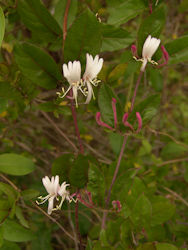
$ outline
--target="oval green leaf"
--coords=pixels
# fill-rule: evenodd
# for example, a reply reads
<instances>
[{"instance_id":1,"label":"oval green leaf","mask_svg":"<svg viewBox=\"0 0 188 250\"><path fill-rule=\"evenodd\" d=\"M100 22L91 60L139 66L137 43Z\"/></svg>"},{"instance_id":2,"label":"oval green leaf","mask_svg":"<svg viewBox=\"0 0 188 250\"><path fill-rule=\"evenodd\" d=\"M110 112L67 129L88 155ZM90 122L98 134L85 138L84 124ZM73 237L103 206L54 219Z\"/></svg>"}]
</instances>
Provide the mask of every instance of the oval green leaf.
<instances>
[{"instance_id":1,"label":"oval green leaf","mask_svg":"<svg viewBox=\"0 0 188 250\"><path fill-rule=\"evenodd\" d=\"M26 229L19 224L12 220L7 219L4 223L3 226L3 238L6 240L13 242L26 242L31 240L34 239L34 234L30 230Z\"/></svg>"},{"instance_id":2,"label":"oval green leaf","mask_svg":"<svg viewBox=\"0 0 188 250\"><path fill-rule=\"evenodd\" d=\"M30 173L34 171L35 170L35 166L32 160L20 155L12 153L7 153L5 154L1 154L0 157L0 172L1 172L12 175L19 176L25 175Z\"/></svg>"},{"instance_id":3,"label":"oval green leaf","mask_svg":"<svg viewBox=\"0 0 188 250\"><path fill-rule=\"evenodd\" d=\"M52 89L56 87L57 81L62 79L62 76L60 71L58 67L52 57L43 50L40 48L31 44L27 43L23 43L16 46L14 51L16 62L24 75L33 82L38 85L44 88L48 89Z\"/></svg>"},{"instance_id":4,"label":"oval green leaf","mask_svg":"<svg viewBox=\"0 0 188 250\"><path fill-rule=\"evenodd\" d=\"M3 11L1 7L0 8L0 46L1 48L1 44L4 36L5 28L5 20Z\"/></svg>"}]
</instances>

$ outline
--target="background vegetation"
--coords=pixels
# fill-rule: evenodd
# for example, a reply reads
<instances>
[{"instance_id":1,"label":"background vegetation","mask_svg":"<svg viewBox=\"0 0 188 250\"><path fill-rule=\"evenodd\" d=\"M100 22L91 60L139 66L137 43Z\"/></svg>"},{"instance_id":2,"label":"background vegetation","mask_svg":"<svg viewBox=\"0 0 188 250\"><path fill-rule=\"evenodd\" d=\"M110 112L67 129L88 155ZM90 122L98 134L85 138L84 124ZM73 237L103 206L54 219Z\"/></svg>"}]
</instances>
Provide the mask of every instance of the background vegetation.
<instances>
[{"instance_id":1,"label":"background vegetation","mask_svg":"<svg viewBox=\"0 0 188 250\"><path fill-rule=\"evenodd\" d=\"M81 248L76 235L74 212L75 204L64 203L61 211L53 212L51 216L46 213L46 206L36 206L35 201L40 194L46 194L40 178L46 175L50 176L58 174L61 180L71 184L69 189L72 194L79 189L83 199L87 200L86 189L91 192L94 205L91 209L79 203L79 228L82 240L82 248L96 249L176 250L174 249L188 249L188 223L187 219L188 195L188 130L187 82L188 40L188 0L151 1L143 0L68 0L0 0L0 135L1 139L0 146L0 249L4 250L33 249L31 250L74 249ZM130 133L116 182L112 190L111 201L120 200L122 208L119 214L109 203L107 223L105 229L101 229L101 222L105 206L105 198L111 182L122 143L122 136L116 131L112 132L97 125L95 118L96 112L101 111L103 121L113 126L113 114L111 106L111 97L117 98L118 119L120 125L123 112L128 111L141 64L133 59L130 48L133 43L137 45L140 57L144 41L149 34L160 39L170 56L168 66L158 69L149 64L138 90L134 111L140 112L143 122L142 132L138 134L132 133L129 129L119 125L122 133ZM68 99L58 99L56 93L63 86L68 86L66 80L62 75L62 64L79 59L84 66L86 53L94 55L99 54L104 60L104 65L99 77L102 81L99 87L95 88L96 101L92 100L89 105L80 104L77 112L78 124L85 151L85 155L79 155L70 106ZM159 49L152 59L157 60L162 56ZM132 114L129 121L134 124L135 118ZM64 13L68 14L67 26ZM67 2L71 5L66 13ZM79 99L81 104L85 100Z\"/></svg>"}]
</instances>

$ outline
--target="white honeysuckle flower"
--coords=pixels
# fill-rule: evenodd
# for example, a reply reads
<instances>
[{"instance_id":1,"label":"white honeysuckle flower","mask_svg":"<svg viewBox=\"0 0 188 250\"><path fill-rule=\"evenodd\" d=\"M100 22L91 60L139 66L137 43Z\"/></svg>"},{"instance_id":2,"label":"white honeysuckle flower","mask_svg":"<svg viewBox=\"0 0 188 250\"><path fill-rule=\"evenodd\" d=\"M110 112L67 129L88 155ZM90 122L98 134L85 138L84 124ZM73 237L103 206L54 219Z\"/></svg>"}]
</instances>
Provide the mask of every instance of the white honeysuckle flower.
<instances>
[{"instance_id":1,"label":"white honeysuckle flower","mask_svg":"<svg viewBox=\"0 0 188 250\"><path fill-rule=\"evenodd\" d=\"M57 175L54 177L53 175L50 181L50 178L47 176L46 175L43 179L42 177L42 182L45 188L48 193L48 195L44 197L41 196L37 198L40 199L40 202L36 201L37 204L39 205L45 203L47 200L48 202L48 214L50 214L55 210L60 209L65 199L67 199L70 203L73 199L70 196L68 191L66 189L67 185L68 186L70 185L65 183L67 182L63 182L61 186L59 184L59 176ZM55 207L57 208L54 208L54 199L56 198L57 201L59 201L58 195L59 196L61 197L61 200L60 204Z\"/></svg>"},{"instance_id":2,"label":"white honeysuckle flower","mask_svg":"<svg viewBox=\"0 0 188 250\"><path fill-rule=\"evenodd\" d=\"M44 176L46 177L42 178L42 182L45 188L48 193L48 195L44 197L41 196L37 198L41 200L41 202L36 201L38 205L41 204L45 203L48 199L48 214L51 214L53 210L54 206L54 198L57 198L59 187L59 176L52 176L51 181L48 176Z\"/></svg>"},{"instance_id":3,"label":"white honeysuckle flower","mask_svg":"<svg viewBox=\"0 0 188 250\"><path fill-rule=\"evenodd\" d=\"M97 76L100 71L101 71L103 64L103 60L101 57L99 60L99 55L96 55L94 59L91 54L90 56L87 52L86 57L86 67L85 72L83 76L84 85L85 84L87 84L87 98L85 103L88 104L93 96L94 100L95 99L93 90L92 85L97 86L97 84L101 81L97 80Z\"/></svg>"},{"instance_id":4,"label":"white honeysuckle flower","mask_svg":"<svg viewBox=\"0 0 188 250\"><path fill-rule=\"evenodd\" d=\"M56 209L60 209L65 199L69 201L69 203L73 200L70 196L69 191L65 190L67 189L65 188L71 184L66 184L66 182L63 182L59 188L58 193L61 197L61 201L60 203L56 208Z\"/></svg>"},{"instance_id":5,"label":"white honeysuckle flower","mask_svg":"<svg viewBox=\"0 0 188 250\"><path fill-rule=\"evenodd\" d=\"M147 62L151 62L153 64L158 64L152 60L151 59L153 55L156 51L158 48L160 43L160 39L155 38L150 35L149 35L145 41L144 45L143 46L142 53L142 57L141 61L142 61L141 71L144 71L146 66Z\"/></svg>"},{"instance_id":6,"label":"white honeysuckle flower","mask_svg":"<svg viewBox=\"0 0 188 250\"><path fill-rule=\"evenodd\" d=\"M75 99L76 105L77 108L78 106L78 100L77 102L78 90L80 90L85 96L85 94L81 87L82 87L81 74L81 65L79 61L72 61L74 62L69 61L68 64L63 64L63 74L65 78L66 78L70 85L66 91L65 92L63 87L62 89L62 93L58 92L57 93L61 99L62 98L65 97L70 90L71 88L73 92L73 99Z\"/></svg>"}]
</instances>

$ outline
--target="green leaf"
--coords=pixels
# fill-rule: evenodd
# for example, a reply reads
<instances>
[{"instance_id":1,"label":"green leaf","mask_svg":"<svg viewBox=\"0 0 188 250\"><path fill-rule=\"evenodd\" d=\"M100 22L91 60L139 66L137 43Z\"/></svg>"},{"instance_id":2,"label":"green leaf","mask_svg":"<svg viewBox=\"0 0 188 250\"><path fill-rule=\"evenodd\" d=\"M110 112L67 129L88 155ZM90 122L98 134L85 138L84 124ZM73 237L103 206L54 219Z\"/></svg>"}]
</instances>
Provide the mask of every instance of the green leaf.
<instances>
[{"instance_id":1,"label":"green leaf","mask_svg":"<svg viewBox=\"0 0 188 250\"><path fill-rule=\"evenodd\" d=\"M145 186L143 181L139 178L138 177L134 177L134 179L130 179L130 177L127 181L126 179L126 183L124 180L124 184L125 185L121 184L123 180L123 174L122 177L118 178L118 182L120 183L115 183L117 192L118 192L118 189L121 196L123 196L124 200L129 208L131 208L131 212L134 205L135 207L135 201L139 198L137 197L142 197L142 195L145 191L146 193L146 186ZM118 187L119 185L119 189ZM125 193L124 191L125 189Z\"/></svg>"},{"instance_id":2,"label":"green leaf","mask_svg":"<svg viewBox=\"0 0 188 250\"><path fill-rule=\"evenodd\" d=\"M150 222L151 215L152 211L152 207L150 202L147 197L143 194L137 199L137 200L133 208L131 216L131 220L132 220L134 224L140 227L141 226L148 225Z\"/></svg>"},{"instance_id":3,"label":"green leaf","mask_svg":"<svg viewBox=\"0 0 188 250\"><path fill-rule=\"evenodd\" d=\"M16 242L23 242L32 241L30 240L34 239L34 234L30 230L26 229L20 225L16 222L12 220L7 219L3 224L3 235L4 239L9 241Z\"/></svg>"},{"instance_id":4,"label":"green leaf","mask_svg":"<svg viewBox=\"0 0 188 250\"><path fill-rule=\"evenodd\" d=\"M18 3L18 12L21 18L21 19L26 26L27 28L31 30L33 35L37 40L42 41L48 42L53 41L59 37L62 36L62 31L58 23L57 22L41 2L40 0L20 0Z\"/></svg>"},{"instance_id":5,"label":"green leaf","mask_svg":"<svg viewBox=\"0 0 188 250\"><path fill-rule=\"evenodd\" d=\"M152 213L151 224L152 226L159 225L160 225L167 221L172 217L175 212L175 206L162 196L159 196L152 199L151 198L152 206Z\"/></svg>"},{"instance_id":6,"label":"green leaf","mask_svg":"<svg viewBox=\"0 0 188 250\"><path fill-rule=\"evenodd\" d=\"M1 250L21 250L21 248L15 243L7 241L4 241L3 243L3 247L2 245Z\"/></svg>"},{"instance_id":7,"label":"green leaf","mask_svg":"<svg viewBox=\"0 0 188 250\"><path fill-rule=\"evenodd\" d=\"M47 89L52 89L56 87L57 81L62 79L62 76L58 67L52 57L43 50L40 48L28 43L24 43L16 46L14 51L16 62L24 75L33 82L38 85Z\"/></svg>"},{"instance_id":8,"label":"green leaf","mask_svg":"<svg viewBox=\"0 0 188 250\"><path fill-rule=\"evenodd\" d=\"M156 246L156 250L177 250L179 249L175 246L171 244L165 243L157 243Z\"/></svg>"},{"instance_id":9,"label":"green leaf","mask_svg":"<svg viewBox=\"0 0 188 250\"><path fill-rule=\"evenodd\" d=\"M59 0L55 6L54 18L55 18L59 25L61 27L63 23L63 20L64 16L67 3L67 1L65 1ZM78 5L78 1L76 0L72 1L71 1L68 14L67 23L67 27L68 29L74 20L77 12Z\"/></svg>"},{"instance_id":10,"label":"green leaf","mask_svg":"<svg viewBox=\"0 0 188 250\"><path fill-rule=\"evenodd\" d=\"M91 11L87 10L79 16L74 22L70 28L67 32L67 36L66 38L64 50L64 54L65 62L67 62L71 60L75 60L80 58L81 54L83 56L83 60L85 60L85 57L86 53L90 53L94 56L100 52L101 44L101 26L96 17Z\"/></svg>"},{"instance_id":11,"label":"green leaf","mask_svg":"<svg viewBox=\"0 0 188 250\"><path fill-rule=\"evenodd\" d=\"M143 1L144 0L127 0L122 3L121 4L114 7L111 7L108 9L109 15L108 23L111 24L115 25L119 25L127 22L131 19L135 17L145 9L145 5Z\"/></svg>"},{"instance_id":12,"label":"green leaf","mask_svg":"<svg viewBox=\"0 0 188 250\"><path fill-rule=\"evenodd\" d=\"M52 176L59 175L60 179L60 182L64 182L66 179L68 182L69 174L70 170L72 165L74 161L74 158L72 154L65 154L61 156L57 158L56 158L52 165Z\"/></svg>"},{"instance_id":13,"label":"green leaf","mask_svg":"<svg viewBox=\"0 0 188 250\"><path fill-rule=\"evenodd\" d=\"M105 191L105 185L104 178L105 178L102 171L100 170L99 166L93 165L95 164L90 164L88 174L88 183L87 187L88 189L92 194L93 199L97 199L97 201L98 201L102 200L103 202Z\"/></svg>"},{"instance_id":14,"label":"green leaf","mask_svg":"<svg viewBox=\"0 0 188 250\"><path fill-rule=\"evenodd\" d=\"M21 225L25 227L25 228L29 228L29 226L28 222L24 217L23 213L20 207L16 206L16 216L18 219Z\"/></svg>"},{"instance_id":15,"label":"green leaf","mask_svg":"<svg viewBox=\"0 0 188 250\"><path fill-rule=\"evenodd\" d=\"M109 133L110 144L112 148L116 155L117 153L117 156L120 152L123 141L123 136L119 134L115 133Z\"/></svg>"},{"instance_id":16,"label":"green leaf","mask_svg":"<svg viewBox=\"0 0 188 250\"><path fill-rule=\"evenodd\" d=\"M0 8L0 48L3 40L5 29L5 20L3 11L1 7Z\"/></svg>"},{"instance_id":17,"label":"green leaf","mask_svg":"<svg viewBox=\"0 0 188 250\"><path fill-rule=\"evenodd\" d=\"M11 208L11 205L9 201L4 199L3 200L1 196L0 205L0 223L1 223L9 216ZM0 240L0 247L1 245L1 239ZM0 233L1 234L1 231ZM0 237L1 238L1 236Z\"/></svg>"},{"instance_id":18,"label":"green leaf","mask_svg":"<svg viewBox=\"0 0 188 250\"><path fill-rule=\"evenodd\" d=\"M113 25L102 24L102 36L103 34L102 46L101 51L114 51L122 49L127 47L134 41L134 37L128 32L125 30L121 28L112 26Z\"/></svg>"},{"instance_id":19,"label":"green leaf","mask_svg":"<svg viewBox=\"0 0 188 250\"><path fill-rule=\"evenodd\" d=\"M8 201L10 206L12 206L12 205L15 201L17 197L17 195L18 193L8 184L1 182L0 183L0 191L2 191L7 197L8 195Z\"/></svg>"},{"instance_id":20,"label":"green leaf","mask_svg":"<svg viewBox=\"0 0 188 250\"><path fill-rule=\"evenodd\" d=\"M143 244L137 247L136 250L156 250L155 245L154 243L146 243L144 244Z\"/></svg>"},{"instance_id":21,"label":"green leaf","mask_svg":"<svg viewBox=\"0 0 188 250\"><path fill-rule=\"evenodd\" d=\"M139 103L135 105L134 109L130 116L128 121L131 123L135 122L136 112L139 112L142 118L143 126L147 124L148 122L152 120L153 117L157 114L158 108L160 104L160 95L158 94L153 94L155 95L150 95L145 99Z\"/></svg>"},{"instance_id":22,"label":"green leaf","mask_svg":"<svg viewBox=\"0 0 188 250\"><path fill-rule=\"evenodd\" d=\"M0 248L3 249L1 248L3 244L3 229L4 228L0 227Z\"/></svg>"},{"instance_id":23,"label":"green leaf","mask_svg":"<svg viewBox=\"0 0 188 250\"><path fill-rule=\"evenodd\" d=\"M70 172L69 176L71 185L72 185L78 188L84 188L87 183L88 179L88 170L89 166L88 157L83 155L78 155L77 160L76 158L70 170Z\"/></svg>"},{"instance_id":24,"label":"green leaf","mask_svg":"<svg viewBox=\"0 0 188 250\"><path fill-rule=\"evenodd\" d=\"M165 47L168 52L170 56L169 64L175 64L183 62L188 60L188 35L185 35L166 44L165 43Z\"/></svg>"},{"instance_id":25,"label":"green leaf","mask_svg":"<svg viewBox=\"0 0 188 250\"><path fill-rule=\"evenodd\" d=\"M21 197L22 195L23 199L27 201L28 200L34 199L35 198L39 195L39 191L32 189L28 189L26 190L25 190L21 192Z\"/></svg>"},{"instance_id":26,"label":"green leaf","mask_svg":"<svg viewBox=\"0 0 188 250\"><path fill-rule=\"evenodd\" d=\"M103 84L99 90L98 103L103 121L112 127L114 127L114 116L112 106L112 98L115 98L117 102L116 105L118 121L121 122L122 116L122 110L119 102L113 91L107 84Z\"/></svg>"},{"instance_id":27,"label":"green leaf","mask_svg":"<svg viewBox=\"0 0 188 250\"><path fill-rule=\"evenodd\" d=\"M148 74L149 72L149 82L154 90L157 91L162 91L163 87L163 78L159 70L157 70L151 67L148 67L147 72Z\"/></svg>"},{"instance_id":28,"label":"green leaf","mask_svg":"<svg viewBox=\"0 0 188 250\"><path fill-rule=\"evenodd\" d=\"M172 157L174 158L179 157L184 154L187 150L185 147L174 142L169 142L167 145L163 146L163 148L161 154L161 155L164 159L168 159Z\"/></svg>"},{"instance_id":29,"label":"green leaf","mask_svg":"<svg viewBox=\"0 0 188 250\"><path fill-rule=\"evenodd\" d=\"M4 98L0 97L0 113L1 113L7 109L8 105L8 100Z\"/></svg>"},{"instance_id":30,"label":"green leaf","mask_svg":"<svg viewBox=\"0 0 188 250\"><path fill-rule=\"evenodd\" d=\"M160 241L158 242L165 240L166 238L166 230L163 224L161 225L154 226L147 228L149 229L146 229L149 242L150 241Z\"/></svg>"},{"instance_id":31,"label":"green leaf","mask_svg":"<svg viewBox=\"0 0 188 250\"><path fill-rule=\"evenodd\" d=\"M1 154L0 157L0 172L1 172L12 175L20 176L28 174L34 171L35 170L35 166L32 160L20 155L12 153L8 153L4 154Z\"/></svg>"},{"instance_id":32,"label":"green leaf","mask_svg":"<svg viewBox=\"0 0 188 250\"><path fill-rule=\"evenodd\" d=\"M161 5L161 6L154 11L153 11L151 15L148 15L148 17L143 19L143 20L138 31L138 49L140 53L141 51L141 49L148 35L150 35L153 37L154 37L158 38L161 33L162 29L164 28L166 16L166 10L164 5Z\"/></svg>"}]
</instances>

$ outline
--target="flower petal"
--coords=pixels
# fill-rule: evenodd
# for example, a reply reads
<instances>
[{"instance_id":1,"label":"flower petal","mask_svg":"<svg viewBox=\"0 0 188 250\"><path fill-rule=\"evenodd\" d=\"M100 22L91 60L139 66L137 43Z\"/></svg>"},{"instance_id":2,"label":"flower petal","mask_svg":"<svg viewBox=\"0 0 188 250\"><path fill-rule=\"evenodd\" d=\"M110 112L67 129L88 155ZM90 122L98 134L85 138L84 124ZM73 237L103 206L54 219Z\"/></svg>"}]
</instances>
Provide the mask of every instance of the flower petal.
<instances>
[{"instance_id":1,"label":"flower petal","mask_svg":"<svg viewBox=\"0 0 188 250\"><path fill-rule=\"evenodd\" d=\"M49 198L48 203L48 214L50 215L52 212L54 204L54 200L55 196L53 196Z\"/></svg>"}]
</instances>

